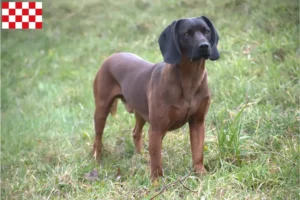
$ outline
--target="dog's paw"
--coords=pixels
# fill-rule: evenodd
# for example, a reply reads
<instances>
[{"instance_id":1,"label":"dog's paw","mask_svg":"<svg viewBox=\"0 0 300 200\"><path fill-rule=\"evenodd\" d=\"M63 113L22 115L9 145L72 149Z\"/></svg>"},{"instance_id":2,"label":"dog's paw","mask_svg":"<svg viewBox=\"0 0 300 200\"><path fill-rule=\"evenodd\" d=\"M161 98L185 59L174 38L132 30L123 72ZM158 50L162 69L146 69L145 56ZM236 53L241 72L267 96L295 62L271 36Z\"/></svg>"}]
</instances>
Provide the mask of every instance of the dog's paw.
<instances>
[{"instance_id":1,"label":"dog's paw","mask_svg":"<svg viewBox=\"0 0 300 200\"><path fill-rule=\"evenodd\" d=\"M97 160L97 155L98 157L97 151L94 151L93 156L94 159Z\"/></svg>"},{"instance_id":2,"label":"dog's paw","mask_svg":"<svg viewBox=\"0 0 300 200\"><path fill-rule=\"evenodd\" d=\"M207 171L204 166L205 165L198 165L194 166L194 167L196 174L203 175L207 173Z\"/></svg>"},{"instance_id":3,"label":"dog's paw","mask_svg":"<svg viewBox=\"0 0 300 200\"><path fill-rule=\"evenodd\" d=\"M101 153L101 146L94 145L92 153L93 158L98 162L100 161Z\"/></svg>"},{"instance_id":4,"label":"dog's paw","mask_svg":"<svg viewBox=\"0 0 300 200\"><path fill-rule=\"evenodd\" d=\"M158 179L154 179L153 181L152 179L152 186L157 187L159 184L159 180Z\"/></svg>"}]
</instances>

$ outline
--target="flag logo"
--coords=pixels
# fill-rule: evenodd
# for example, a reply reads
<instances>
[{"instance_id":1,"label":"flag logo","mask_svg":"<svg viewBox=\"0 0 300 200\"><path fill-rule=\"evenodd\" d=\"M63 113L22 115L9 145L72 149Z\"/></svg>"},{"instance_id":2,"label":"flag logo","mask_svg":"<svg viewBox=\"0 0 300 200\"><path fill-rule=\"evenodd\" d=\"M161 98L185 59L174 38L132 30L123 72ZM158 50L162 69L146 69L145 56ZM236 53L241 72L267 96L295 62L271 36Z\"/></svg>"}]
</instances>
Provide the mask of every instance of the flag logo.
<instances>
[{"instance_id":1,"label":"flag logo","mask_svg":"<svg viewBox=\"0 0 300 200\"><path fill-rule=\"evenodd\" d=\"M42 2L2 2L2 29L42 29Z\"/></svg>"}]
</instances>

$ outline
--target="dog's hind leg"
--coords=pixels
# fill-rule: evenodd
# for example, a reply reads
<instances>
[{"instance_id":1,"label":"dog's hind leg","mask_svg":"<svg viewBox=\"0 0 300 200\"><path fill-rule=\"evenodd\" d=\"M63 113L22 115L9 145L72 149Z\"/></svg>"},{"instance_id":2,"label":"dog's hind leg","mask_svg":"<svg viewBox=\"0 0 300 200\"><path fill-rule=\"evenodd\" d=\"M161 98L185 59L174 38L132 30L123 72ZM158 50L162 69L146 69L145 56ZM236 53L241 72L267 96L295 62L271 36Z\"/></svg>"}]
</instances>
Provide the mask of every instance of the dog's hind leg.
<instances>
[{"instance_id":1,"label":"dog's hind leg","mask_svg":"<svg viewBox=\"0 0 300 200\"><path fill-rule=\"evenodd\" d=\"M104 78L99 76L97 76L94 82L94 89L95 107L96 105L94 116L95 135L92 154L93 154L94 158L99 161L101 156L102 141L102 137L105 126L106 120L109 113L110 111L113 115L116 110L116 103L117 97L120 93L120 89L119 85L114 82L113 79L109 79L109 75Z\"/></svg>"},{"instance_id":2,"label":"dog's hind leg","mask_svg":"<svg viewBox=\"0 0 300 200\"><path fill-rule=\"evenodd\" d=\"M107 102L100 102L96 104L96 107L94 115L95 136L94 140L93 151L93 155L95 159L99 161L100 159L102 144L102 139L103 131L105 126L107 115L108 117L109 110L109 106Z\"/></svg>"},{"instance_id":3,"label":"dog's hind leg","mask_svg":"<svg viewBox=\"0 0 300 200\"><path fill-rule=\"evenodd\" d=\"M133 138L137 153L141 153L141 150L143 145L142 134L142 130L145 123L145 121L139 114L135 112L135 116L136 120L135 126L133 132Z\"/></svg>"}]
</instances>

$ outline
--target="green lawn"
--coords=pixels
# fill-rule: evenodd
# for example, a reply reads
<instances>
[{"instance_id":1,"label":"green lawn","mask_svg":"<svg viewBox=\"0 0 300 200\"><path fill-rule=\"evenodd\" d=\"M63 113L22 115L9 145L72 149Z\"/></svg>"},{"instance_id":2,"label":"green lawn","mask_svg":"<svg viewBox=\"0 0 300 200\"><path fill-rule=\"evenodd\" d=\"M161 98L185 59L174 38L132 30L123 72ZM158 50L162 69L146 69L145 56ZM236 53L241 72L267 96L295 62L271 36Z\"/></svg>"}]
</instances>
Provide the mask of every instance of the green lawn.
<instances>
[{"instance_id":1,"label":"green lawn","mask_svg":"<svg viewBox=\"0 0 300 200\"><path fill-rule=\"evenodd\" d=\"M299 148L300 136L299 127L300 119L299 98L300 90L299 79L300 75L299 64L300 51L299 36L299 2L295 0L180 0L148 0L116 0L112 1L96 0L75 1L71 0L44 0L43 5L43 30L1 30L1 199L149 199L160 192L166 185L173 183L160 194L156 199L300 199L300 167ZM136 154L131 134L134 124L134 117L126 112L120 103L116 118L109 117L107 123L103 140L104 144L101 165L97 164L90 155L94 138L93 121L94 103L92 91L92 84L95 74L106 57L115 52L126 51L134 53L152 62L161 62L162 58L158 47L157 40L162 30L175 19L205 15L212 20L220 36L219 47L221 58L215 62L208 61L206 66L209 73L209 85L212 95L212 102L206 119L205 163L208 173L201 177L191 174L181 183L177 180L189 174L192 166L189 138L188 125L167 134L163 142L163 158L164 176L157 185L151 184L150 178L147 125L144 129L144 151L142 155ZM100 178L96 181L85 180L85 174L94 169L98 171Z\"/></svg>"}]
</instances>

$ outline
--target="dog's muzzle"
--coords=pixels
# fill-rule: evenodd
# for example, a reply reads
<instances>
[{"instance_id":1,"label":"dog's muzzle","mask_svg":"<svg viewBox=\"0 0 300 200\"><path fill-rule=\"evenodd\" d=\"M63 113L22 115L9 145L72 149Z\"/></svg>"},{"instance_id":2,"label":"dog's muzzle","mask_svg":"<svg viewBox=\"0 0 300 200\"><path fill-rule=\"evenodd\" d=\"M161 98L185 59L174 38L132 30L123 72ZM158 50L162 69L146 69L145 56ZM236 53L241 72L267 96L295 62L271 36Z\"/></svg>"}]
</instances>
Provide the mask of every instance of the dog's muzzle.
<instances>
[{"instance_id":1,"label":"dog's muzzle","mask_svg":"<svg viewBox=\"0 0 300 200\"><path fill-rule=\"evenodd\" d=\"M192 55L191 60L200 60L202 58L208 59L210 57L211 53L211 48L209 43L207 42L203 42L199 44L198 47L195 48Z\"/></svg>"}]
</instances>

